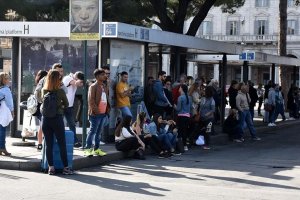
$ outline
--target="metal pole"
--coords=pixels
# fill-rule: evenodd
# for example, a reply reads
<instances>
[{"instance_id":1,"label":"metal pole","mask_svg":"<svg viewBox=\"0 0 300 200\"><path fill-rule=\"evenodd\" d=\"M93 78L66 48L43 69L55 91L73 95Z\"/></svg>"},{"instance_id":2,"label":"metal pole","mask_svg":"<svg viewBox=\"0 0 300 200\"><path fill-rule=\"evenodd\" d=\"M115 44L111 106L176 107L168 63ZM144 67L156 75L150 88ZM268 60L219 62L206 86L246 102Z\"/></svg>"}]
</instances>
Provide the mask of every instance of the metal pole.
<instances>
[{"instance_id":1,"label":"metal pole","mask_svg":"<svg viewBox=\"0 0 300 200\"><path fill-rule=\"evenodd\" d=\"M272 67L271 78L272 82L275 83L275 65L276 64L272 63Z\"/></svg>"},{"instance_id":2,"label":"metal pole","mask_svg":"<svg viewBox=\"0 0 300 200\"><path fill-rule=\"evenodd\" d=\"M84 84L85 82L83 89L83 110L82 115L83 113L82 120L83 118L82 135L82 143L83 149L85 146L87 131L87 92L88 88L87 81L87 40L85 40L84 43L84 57L83 55L84 61Z\"/></svg>"},{"instance_id":3,"label":"metal pole","mask_svg":"<svg viewBox=\"0 0 300 200\"><path fill-rule=\"evenodd\" d=\"M22 116L19 115L18 103L19 105L19 94L18 90L19 80L19 73L20 73L18 65L19 61L19 50L20 38L16 37L13 37L12 44L12 72L11 70L12 85L11 89L12 91L14 103L14 111L15 117L11 124L11 137L16 137L17 135L18 124L20 120L18 119Z\"/></svg>"},{"instance_id":4,"label":"metal pole","mask_svg":"<svg viewBox=\"0 0 300 200\"><path fill-rule=\"evenodd\" d=\"M227 55L225 54L223 54L222 62L221 72L220 71L221 77L221 82L220 86L221 90L221 108L220 115L221 113L220 119L221 117L221 123L223 127L225 116L225 111L226 101L225 92L226 86L227 70Z\"/></svg>"},{"instance_id":5,"label":"metal pole","mask_svg":"<svg viewBox=\"0 0 300 200\"><path fill-rule=\"evenodd\" d=\"M248 66L249 62L248 61L244 61L243 64L243 75L242 73L243 77L243 81L246 82L248 81L248 71L249 73L248 69L249 71Z\"/></svg>"}]
</instances>

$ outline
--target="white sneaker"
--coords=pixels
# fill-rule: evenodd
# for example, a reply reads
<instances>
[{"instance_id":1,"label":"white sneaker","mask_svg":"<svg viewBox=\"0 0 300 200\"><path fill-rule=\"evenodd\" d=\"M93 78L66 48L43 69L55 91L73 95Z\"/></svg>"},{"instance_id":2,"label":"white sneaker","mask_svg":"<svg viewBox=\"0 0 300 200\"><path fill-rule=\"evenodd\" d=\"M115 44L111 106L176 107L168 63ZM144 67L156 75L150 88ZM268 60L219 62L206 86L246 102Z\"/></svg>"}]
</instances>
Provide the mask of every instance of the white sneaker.
<instances>
[{"instance_id":1,"label":"white sneaker","mask_svg":"<svg viewBox=\"0 0 300 200\"><path fill-rule=\"evenodd\" d=\"M294 117L290 117L289 120L295 120L295 118Z\"/></svg>"},{"instance_id":2,"label":"white sneaker","mask_svg":"<svg viewBox=\"0 0 300 200\"><path fill-rule=\"evenodd\" d=\"M277 126L274 122L273 124L272 122L273 126Z\"/></svg>"},{"instance_id":3,"label":"white sneaker","mask_svg":"<svg viewBox=\"0 0 300 200\"><path fill-rule=\"evenodd\" d=\"M184 146L184 151L188 151L188 147L186 146Z\"/></svg>"},{"instance_id":4,"label":"white sneaker","mask_svg":"<svg viewBox=\"0 0 300 200\"><path fill-rule=\"evenodd\" d=\"M99 145L105 145L105 143L101 141L100 140Z\"/></svg>"},{"instance_id":5,"label":"white sneaker","mask_svg":"<svg viewBox=\"0 0 300 200\"><path fill-rule=\"evenodd\" d=\"M268 126L269 127L275 126L272 124L274 123L269 123Z\"/></svg>"}]
</instances>

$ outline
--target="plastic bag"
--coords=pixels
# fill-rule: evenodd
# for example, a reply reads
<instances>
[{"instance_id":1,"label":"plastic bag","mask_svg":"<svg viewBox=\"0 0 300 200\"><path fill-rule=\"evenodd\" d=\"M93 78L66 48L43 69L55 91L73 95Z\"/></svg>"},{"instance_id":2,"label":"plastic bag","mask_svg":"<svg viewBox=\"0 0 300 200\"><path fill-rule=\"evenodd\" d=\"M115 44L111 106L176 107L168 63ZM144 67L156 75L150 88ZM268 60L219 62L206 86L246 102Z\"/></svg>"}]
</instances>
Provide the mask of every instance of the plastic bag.
<instances>
[{"instance_id":1,"label":"plastic bag","mask_svg":"<svg viewBox=\"0 0 300 200\"><path fill-rule=\"evenodd\" d=\"M196 145L199 145L200 146L205 144L204 137L203 135L199 135L198 139L196 141Z\"/></svg>"}]
</instances>

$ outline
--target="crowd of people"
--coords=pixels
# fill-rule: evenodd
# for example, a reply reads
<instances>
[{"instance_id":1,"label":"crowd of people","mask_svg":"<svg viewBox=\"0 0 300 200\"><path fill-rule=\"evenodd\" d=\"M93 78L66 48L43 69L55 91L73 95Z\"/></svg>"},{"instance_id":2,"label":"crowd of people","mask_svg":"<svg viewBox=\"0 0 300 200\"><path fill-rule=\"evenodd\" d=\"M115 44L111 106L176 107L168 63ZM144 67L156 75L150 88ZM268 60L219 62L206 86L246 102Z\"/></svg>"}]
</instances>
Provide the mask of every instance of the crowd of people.
<instances>
[{"instance_id":1,"label":"crowd of people","mask_svg":"<svg viewBox=\"0 0 300 200\"><path fill-rule=\"evenodd\" d=\"M215 134L214 125L220 123L221 91L217 80L211 80L207 82L202 78L194 79L183 74L174 83L164 70L159 72L156 80L152 77L148 77L144 90L145 112L139 112L137 116L133 116L131 108L131 100L133 88L128 84L128 72L124 71L120 73L120 78L114 86L110 78L110 70L108 66L94 71L95 81L89 85L88 94L88 117L90 128L83 148L85 156L105 156L106 152L100 149L101 136L105 126L109 123L110 104L109 97L109 92L113 90L116 109L120 109L121 119L116 125L115 134L115 146L117 150L125 152L134 151L134 158L145 159L145 148L149 146L160 158L166 158L175 155L179 155L189 150L191 146L200 144L204 150L209 150L211 135ZM61 159L65 167L63 171L64 174L73 174L72 170L68 166L65 138L65 129L64 118L74 135L74 147L81 147L82 145L76 136L76 131L74 111L74 101L77 88L84 86L84 74L80 71L64 76L62 65L56 62L48 72L42 70L38 72L35 80L37 85L33 92L38 102L37 111L32 114L40 120L40 129L38 133L38 150L46 148L46 155L49 165L49 174L55 174L53 163L53 137L56 137L60 149ZM268 126L276 126L275 122L279 114L282 115L282 120L286 120L284 101L285 96L281 91L280 86L270 82L263 88L259 83L257 90L251 81L244 83L233 80L227 93L230 108L229 113L223 125L223 131L228 134L230 141L245 142L245 127L249 129L251 139L257 141L262 140L257 136L253 121L256 106L258 102L257 112L259 117L263 117ZM0 96L1 104L6 104L11 116L14 117L12 95L8 86L9 76L5 73L0 73ZM292 86L287 95L287 108L289 112L289 119L299 118L299 88ZM56 93L55 117L49 117L43 114L42 110L45 97L49 92ZM11 155L5 148L5 136L6 126L0 123L0 155ZM42 146L42 135L44 135L46 147ZM262 105L264 105L264 117L262 113ZM203 142L198 141L203 137Z\"/></svg>"}]
</instances>

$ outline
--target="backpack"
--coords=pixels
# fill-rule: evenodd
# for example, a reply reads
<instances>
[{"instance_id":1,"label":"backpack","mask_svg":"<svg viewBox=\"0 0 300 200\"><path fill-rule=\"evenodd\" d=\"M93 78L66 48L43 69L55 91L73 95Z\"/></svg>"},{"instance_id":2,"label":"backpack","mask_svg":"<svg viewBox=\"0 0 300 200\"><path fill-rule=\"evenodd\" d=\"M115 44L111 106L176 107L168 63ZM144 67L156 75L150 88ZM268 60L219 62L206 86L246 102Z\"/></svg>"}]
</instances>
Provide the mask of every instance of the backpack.
<instances>
[{"instance_id":1,"label":"backpack","mask_svg":"<svg viewBox=\"0 0 300 200\"><path fill-rule=\"evenodd\" d=\"M41 112L44 117L52 118L56 116L57 112L57 93L55 92L48 92L44 95L43 100L43 102L41 106Z\"/></svg>"},{"instance_id":2,"label":"backpack","mask_svg":"<svg viewBox=\"0 0 300 200\"><path fill-rule=\"evenodd\" d=\"M31 94L27 100L27 109L30 114L33 115L38 111L38 101L35 95L33 94Z\"/></svg>"}]
</instances>

